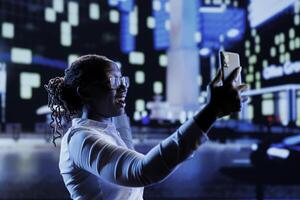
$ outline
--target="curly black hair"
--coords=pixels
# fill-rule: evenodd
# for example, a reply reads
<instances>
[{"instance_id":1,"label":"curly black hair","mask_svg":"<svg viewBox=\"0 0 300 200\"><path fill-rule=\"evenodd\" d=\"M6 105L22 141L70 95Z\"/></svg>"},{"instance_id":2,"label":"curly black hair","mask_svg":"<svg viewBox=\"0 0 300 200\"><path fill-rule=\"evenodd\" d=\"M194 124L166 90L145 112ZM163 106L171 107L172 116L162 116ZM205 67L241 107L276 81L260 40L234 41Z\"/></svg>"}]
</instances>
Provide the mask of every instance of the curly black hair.
<instances>
[{"instance_id":1,"label":"curly black hair","mask_svg":"<svg viewBox=\"0 0 300 200\"><path fill-rule=\"evenodd\" d=\"M83 105L82 99L80 97L77 92L77 87L85 85L99 79L105 79L108 66L114 62L106 57L97 55L86 55L80 57L73 62L65 71L64 77L56 77L49 80L48 84L45 85L45 89L47 90L48 94L48 106L51 111L51 119L50 126L52 130L53 137L52 142L56 146L55 140L62 137L64 132L62 123L63 117L68 122L73 117L77 115L81 112Z\"/></svg>"}]
</instances>

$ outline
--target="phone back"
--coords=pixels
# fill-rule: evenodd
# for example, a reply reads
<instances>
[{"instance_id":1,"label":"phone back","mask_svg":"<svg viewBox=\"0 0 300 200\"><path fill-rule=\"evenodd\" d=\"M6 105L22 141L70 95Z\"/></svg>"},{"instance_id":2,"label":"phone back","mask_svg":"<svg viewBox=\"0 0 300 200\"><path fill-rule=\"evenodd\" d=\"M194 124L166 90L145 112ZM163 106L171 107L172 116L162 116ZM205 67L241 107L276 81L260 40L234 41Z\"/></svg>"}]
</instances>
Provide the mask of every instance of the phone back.
<instances>
[{"instance_id":1,"label":"phone back","mask_svg":"<svg viewBox=\"0 0 300 200\"><path fill-rule=\"evenodd\" d=\"M220 63L223 74L223 82L227 79L230 74L238 67L240 67L240 63L239 54L231 52L221 51L220 50L219 57ZM241 77L240 73L235 81L234 79L234 84L236 85L240 85L241 83Z\"/></svg>"}]
</instances>

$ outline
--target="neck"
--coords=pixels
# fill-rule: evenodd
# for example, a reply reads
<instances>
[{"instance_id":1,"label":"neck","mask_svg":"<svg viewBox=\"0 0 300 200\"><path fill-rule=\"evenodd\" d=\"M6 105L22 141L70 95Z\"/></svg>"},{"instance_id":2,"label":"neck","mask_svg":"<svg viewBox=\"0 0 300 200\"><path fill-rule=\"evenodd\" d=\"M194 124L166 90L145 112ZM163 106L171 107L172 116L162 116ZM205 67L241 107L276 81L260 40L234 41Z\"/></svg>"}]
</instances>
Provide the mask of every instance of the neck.
<instances>
[{"instance_id":1,"label":"neck","mask_svg":"<svg viewBox=\"0 0 300 200\"><path fill-rule=\"evenodd\" d=\"M110 117L106 117L98 113L92 112L91 109L89 109L85 107L82 110L82 114L81 118L86 119L91 119L97 121L106 123L111 122L112 122L112 118Z\"/></svg>"}]
</instances>

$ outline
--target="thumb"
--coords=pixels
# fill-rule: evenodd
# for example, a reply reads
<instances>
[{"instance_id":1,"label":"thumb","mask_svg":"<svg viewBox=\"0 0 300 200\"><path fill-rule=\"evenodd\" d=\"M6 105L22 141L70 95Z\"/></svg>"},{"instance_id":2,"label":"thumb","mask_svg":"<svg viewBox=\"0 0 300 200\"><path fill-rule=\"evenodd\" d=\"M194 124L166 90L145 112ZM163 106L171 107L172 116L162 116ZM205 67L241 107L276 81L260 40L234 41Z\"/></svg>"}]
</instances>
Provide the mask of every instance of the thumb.
<instances>
[{"instance_id":1,"label":"thumb","mask_svg":"<svg viewBox=\"0 0 300 200\"><path fill-rule=\"evenodd\" d=\"M217 74L213 80L212 79L211 85L213 86L217 86L218 84L222 79L222 73L221 69L218 69Z\"/></svg>"}]
</instances>

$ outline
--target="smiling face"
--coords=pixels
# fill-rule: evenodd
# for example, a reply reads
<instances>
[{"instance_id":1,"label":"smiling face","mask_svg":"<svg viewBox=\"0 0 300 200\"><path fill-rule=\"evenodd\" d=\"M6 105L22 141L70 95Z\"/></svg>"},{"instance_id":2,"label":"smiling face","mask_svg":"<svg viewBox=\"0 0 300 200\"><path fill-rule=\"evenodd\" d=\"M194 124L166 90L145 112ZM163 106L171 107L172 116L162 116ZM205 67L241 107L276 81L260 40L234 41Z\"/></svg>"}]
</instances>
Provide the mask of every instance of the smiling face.
<instances>
[{"instance_id":1,"label":"smiling face","mask_svg":"<svg viewBox=\"0 0 300 200\"><path fill-rule=\"evenodd\" d=\"M126 105L125 100L127 93L127 89L122 83L118 88L112 89L110 83L110 78L121 78L122 76L121 72L117 65L113 61L107 67L105 71L106 72L105 76L105 80L101 79L98 81L89 85L88 88L88 92L90 97L86 104L87 104L92 115L96 116L109 117L117 116L123 114L125 111L125 107Z\"/></svg>"}]
</instances>

